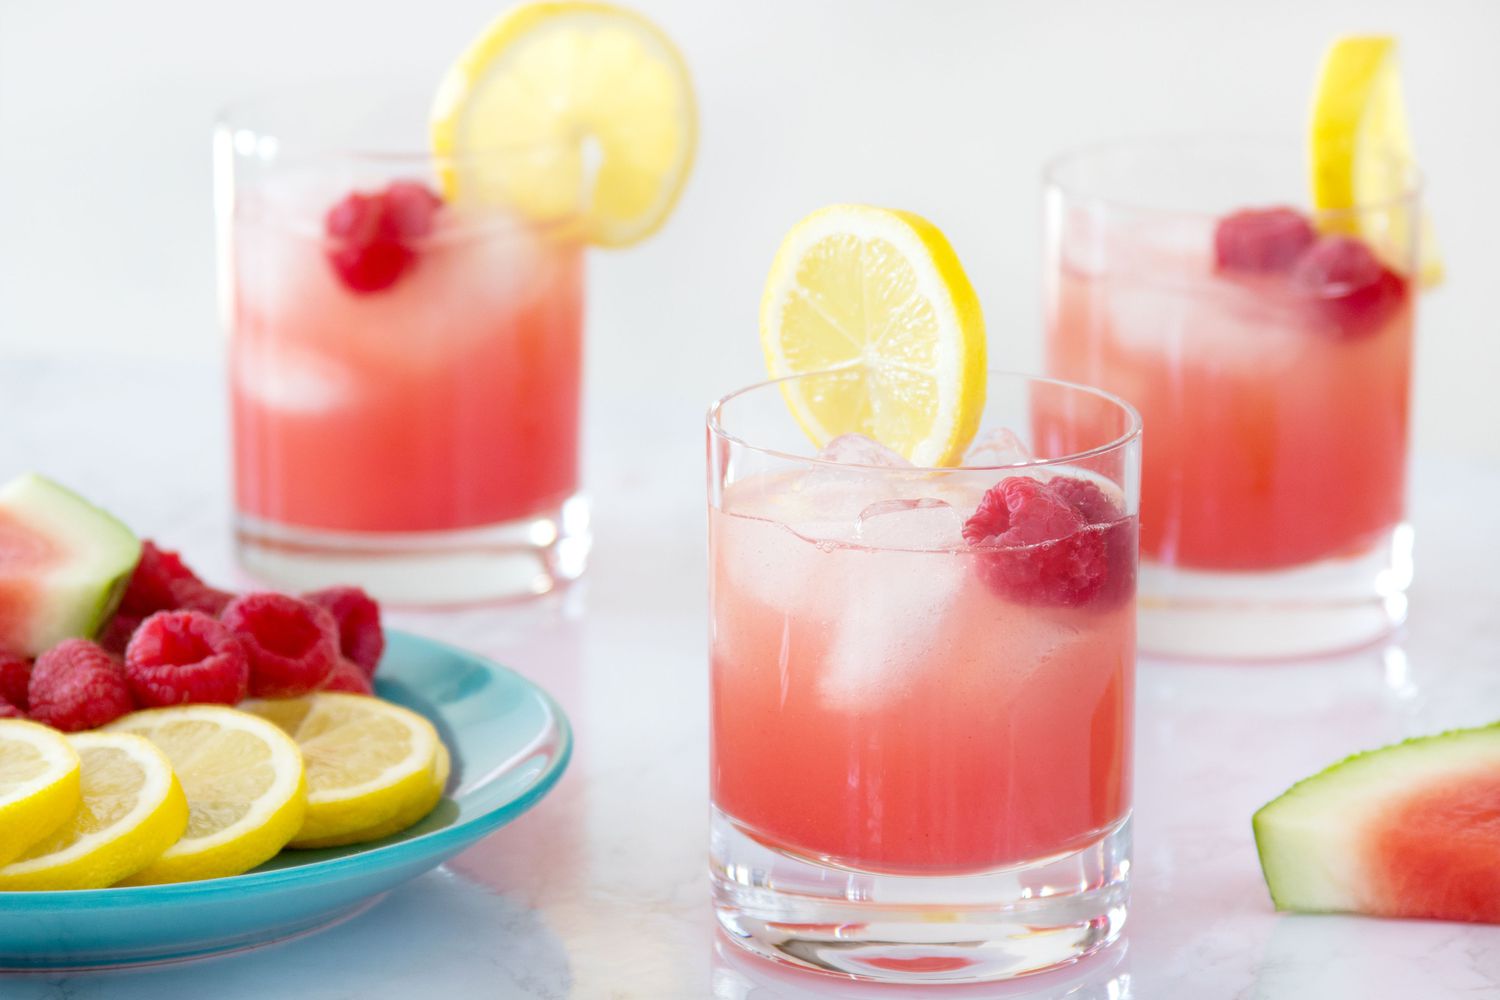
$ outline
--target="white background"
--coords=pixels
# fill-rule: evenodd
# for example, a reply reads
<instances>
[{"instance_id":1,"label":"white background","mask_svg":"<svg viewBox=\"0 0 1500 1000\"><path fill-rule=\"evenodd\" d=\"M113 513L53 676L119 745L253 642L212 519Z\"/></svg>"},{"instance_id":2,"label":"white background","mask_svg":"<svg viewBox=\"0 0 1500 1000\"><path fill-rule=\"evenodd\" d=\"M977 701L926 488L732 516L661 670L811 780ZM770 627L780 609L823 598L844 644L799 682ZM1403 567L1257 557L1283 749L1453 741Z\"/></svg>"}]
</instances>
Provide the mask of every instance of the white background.
<instances>
[{"instance_id":1,"label":"white background","mask_svg":"<svg viewBox=\"0 0 1500 1000\"><path fill-rule=\"evenodd\" d=\"M697 168L673 221L652 243L621 253L595 253L590 263L590 381L595 408L665 404L678 433L697 434L700 404L760 375L755 316L762 278L781 235L801 214L832 200L861 200L910 208L932 217L951 237L985 303L995 363L1033 369L1039 363L1039 168L1051 153L1109 136L1199 129L1298 132L1325 42L1343 31L1394 31L1402 39L1409 112L1451 278L1425 300L1420 315L1416 435L1421 452L1500 457L1500 336L1493 299L1500 224L1500 5L1482 0L1306 0L1081 2L929 2L637 0L682 46L698 83L703 135ZM319 79L380 72L426 89L505 0L259 0L255 4L186 0L0 0L0 357L68 353L213 357L220 347L215 315L209 131L215 111L234 97Z\"/></svg>"}]
</instances>

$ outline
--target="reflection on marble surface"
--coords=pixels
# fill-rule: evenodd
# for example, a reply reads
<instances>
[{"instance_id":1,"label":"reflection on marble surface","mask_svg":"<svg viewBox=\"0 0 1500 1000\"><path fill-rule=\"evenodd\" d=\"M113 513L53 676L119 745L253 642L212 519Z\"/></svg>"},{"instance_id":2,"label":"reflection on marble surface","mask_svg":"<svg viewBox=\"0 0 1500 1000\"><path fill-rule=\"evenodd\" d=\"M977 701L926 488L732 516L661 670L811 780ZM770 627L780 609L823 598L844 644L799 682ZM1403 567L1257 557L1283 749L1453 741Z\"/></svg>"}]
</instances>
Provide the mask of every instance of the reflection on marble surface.
<instances>
[{"instance_id":1,"label":"reflection on marble surface","mask_svg":"<svg viewBox=\"0 0 1500 1000\"><path fill-rule=\"evenodd\" d=\"M280 996L309 1000L342 1000L353 997L529 997L559 1000L573 996L566 942L530 908L440 869L408 883L362 915L334 927L279 944L219 958L162 966L94 973L8 975L0 978L0 995L7 1000L173 1000L180 997L210 997L214 1000L260 1000Z\"/></svg>"},{"instance_id":2,"label":"reflection on marble surface","mask_svg":"<svg viewBox=\"0 0 1500 1000\"><path fill-rule=\"evenodd\" d=\"M715 936L711 960L712 1000L916 1000L938 996L960 1000L1132 1000L1128 939L1069 967L1004 983L965 985L945 984L937 989L865 983L793 969L749 955L721 933Z\"/></svg>"},{"instance_id":3,"label":"reflection on marble surface","mask_svg":"<svg viewBox=\"0 0 1500 1000\"><path fill-rule=\"evenodd\" d=\"M586 585L537 602L444 614L397 614L394 623L495 657L555 693L576 726L576 756L565 778L538 808L367 913L320 935L224 959L138 972L0 978L3 999L141 1000L187 996L386 1000L665 1000L899 997L901 992L788 973L731 952L715 936L707 884L707 667L701 407L699 400L593 400L587 481L596 499L598 542ZM1419 464L1414 491L1417 571L1408 626L1388 644L1317 662L1260 666L1142 663L1139 683L1133 896L1124 949L1112 949L1101 961L1001 987L943 989L942 996L1176 1000L1430 1000L1500 996L1500 927L1275 914L1261 879L1250 829L1252 812L1295 781L1349 754L1409 736L1500 719L1500 583L1491 566L1500 547L1500 518L1473 516L1474 498L1500 496L1500 468ZM223 423L215 418L183 424L181 412L222 413L217 372L189 367L119 369L22 363L0 368L0 475L36 467L108 505L141 531L187 552L212 580L231 581ZM134 448L167 425L175 429L169 448Z\"/></svg>"}]
</instances>

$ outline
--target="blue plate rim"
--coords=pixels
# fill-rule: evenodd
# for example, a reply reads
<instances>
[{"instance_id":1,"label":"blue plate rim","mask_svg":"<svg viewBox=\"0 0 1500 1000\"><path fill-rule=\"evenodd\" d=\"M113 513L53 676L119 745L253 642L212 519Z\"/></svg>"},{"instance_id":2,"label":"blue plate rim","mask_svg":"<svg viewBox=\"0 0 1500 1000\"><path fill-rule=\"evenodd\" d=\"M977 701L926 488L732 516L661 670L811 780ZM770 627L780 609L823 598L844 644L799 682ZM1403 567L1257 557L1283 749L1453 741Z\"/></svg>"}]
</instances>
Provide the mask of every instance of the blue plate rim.
<instances>
[{"instance_id":1,"label":"blue plate rim","mask_svg":"<svg viewBox=\"0 0 1500 1000\"><path fill-rule=\"evenodd\" d=\"M481 662L488 669L511 675L538 696L556 721L558 751L550 765L515 799L464 821L405 840L338 857L285 868L190 882L96 889L44 890L0 892L0 910L61 904L104 907L146 904L192 898L199 900L216 895L266 891L292 883L339 874L346 869L368 867L372 862L387 861L393 866L418 857L437 855L450 846L470 844L525 812L555 786L570 763L575 741L571 723L557 701L544 689L516 671L487 657L444 641L397 629L387 629L387 635L435 647L468 660Z\"/></svg>"}]
</instances>

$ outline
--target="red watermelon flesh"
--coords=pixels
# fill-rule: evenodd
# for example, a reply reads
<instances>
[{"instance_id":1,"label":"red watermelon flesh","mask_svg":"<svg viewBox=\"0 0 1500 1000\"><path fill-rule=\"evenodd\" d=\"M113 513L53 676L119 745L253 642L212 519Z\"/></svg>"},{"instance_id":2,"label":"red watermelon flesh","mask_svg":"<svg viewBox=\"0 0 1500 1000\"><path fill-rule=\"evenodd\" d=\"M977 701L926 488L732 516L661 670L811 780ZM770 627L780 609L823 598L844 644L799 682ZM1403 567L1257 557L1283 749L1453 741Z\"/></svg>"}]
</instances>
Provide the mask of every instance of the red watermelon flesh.
<instances>
[{"instance_id":1,"label":"red watermelon flesh","mask_svg":"<svg viewBox=\"0 0 1500 1000\"><path fill-rule=\"evenodd\" d=\"M53 541L28 527L25 522L8 511L0 508L0 650L26 652L21 648L26 642L29 623L34 620L40 591L35 582L37 574L45 571L66 556Z\"/></svg>"},{"instance_id":2,"label":"red watermelon flesh","mask_svg":"<svg viewBox=\"0 0 1500 1000\"><path fill-rule=\"evenodd\" d=\"M1369 909L1379 915L1500 923L1500 769L1455 776L1393 803L1373 820L1365 849L1373 872Z\"/></svg>"}]
</instances>

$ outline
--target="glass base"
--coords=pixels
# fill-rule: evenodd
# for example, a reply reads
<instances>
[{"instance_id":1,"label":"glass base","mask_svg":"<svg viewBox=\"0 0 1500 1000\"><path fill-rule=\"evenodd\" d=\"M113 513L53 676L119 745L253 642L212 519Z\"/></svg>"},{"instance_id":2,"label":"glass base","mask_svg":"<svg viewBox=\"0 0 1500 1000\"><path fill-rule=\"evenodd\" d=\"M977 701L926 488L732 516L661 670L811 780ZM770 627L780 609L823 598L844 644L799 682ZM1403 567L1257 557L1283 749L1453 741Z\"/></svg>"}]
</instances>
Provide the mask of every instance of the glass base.
<instances>
[{"instance_id":1,"label":"glass base","mask_svg":"<svg viewBox=\"0 0 1500 1000\"><path fill-rule=\"evenodd\" d=\"M1229 660L1275 660L1327 654L1361 647L1386 636L1406 619L1406 591L1412 579L1412 528L1404 522L1364 553L1283 570L1247 573L1203 572L1142 562L1139 581L1139 646L1142 653L1170 657Z\"/></svg>"},{"instance_id":2,"label":"glass base","mask_svg":"<svg viewBox=\"0 0 1500 1000\"><path fill-rule=\"evenodd\" d=\"M1066 965L1103 948L1119 936L1126 917L1130 847L1130 820L1126 818L1084 849L1007 868L959 876L895 876L842 868L764 846L715 808L712 819L710 859L714 901L719 922L732 940L760 956L801 968L864 980L915 984L1001 980Z\"/></svg>"},{"instance_id":3,"label":"glass base","mask_svg":"<svg viewBox=\"0 0 1500 1000\"><path fill-rule=\"evenodd\" d=\"M277 587L299 591L341 584L358 584L379 600L404 605L452 605L530 597L546 593L582 575L591 543L588 502L577 494L554 509L510 522L450 531L390 533L328 531L283 525L239 513L236 520L237 559L249 573Z\"/></svg>"}]
</instances>

